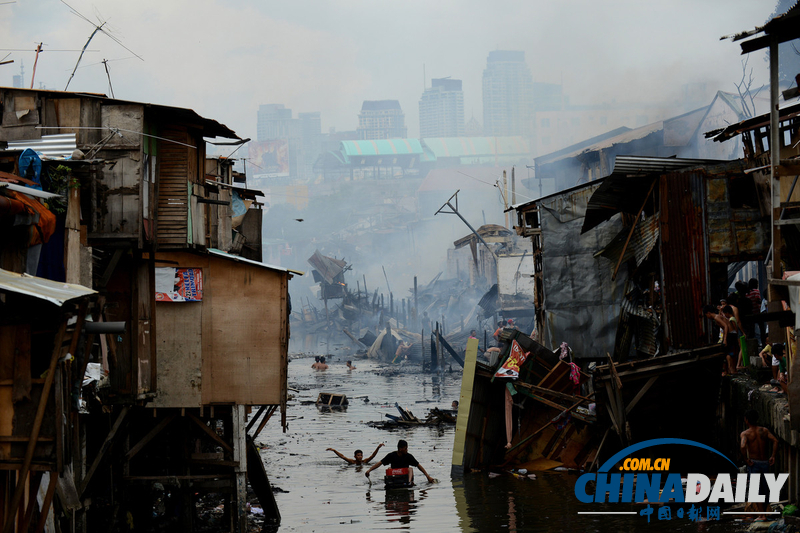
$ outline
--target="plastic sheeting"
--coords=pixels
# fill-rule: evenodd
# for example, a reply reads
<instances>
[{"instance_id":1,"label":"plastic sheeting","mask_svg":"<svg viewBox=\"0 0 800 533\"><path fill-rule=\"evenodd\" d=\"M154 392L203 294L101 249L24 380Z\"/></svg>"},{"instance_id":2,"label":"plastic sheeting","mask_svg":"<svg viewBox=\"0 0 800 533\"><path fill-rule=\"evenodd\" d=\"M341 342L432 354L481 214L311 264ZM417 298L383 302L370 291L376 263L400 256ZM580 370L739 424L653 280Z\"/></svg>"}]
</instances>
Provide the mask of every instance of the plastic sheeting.
<instances>
[{"instance_id":1,"label":"plastic sheeting","mask_svg":"<svg viewBox=\"0 0 800 533\"><path fill-rule=\"evenodd\" d=\"M620 214L615 215L607 221L581 235L581 231L589 199L599 184L551 196L539 202L542 233L545 327L543 332L545 345L554 350L563 341L568 342L576 359L594 359L605 358L607 353L613 353L626 276L619 276L616 281L610 281L615 264L603 257L594 257L595 253L607 246L623 228Z\"/></svg>"}]
</instances>

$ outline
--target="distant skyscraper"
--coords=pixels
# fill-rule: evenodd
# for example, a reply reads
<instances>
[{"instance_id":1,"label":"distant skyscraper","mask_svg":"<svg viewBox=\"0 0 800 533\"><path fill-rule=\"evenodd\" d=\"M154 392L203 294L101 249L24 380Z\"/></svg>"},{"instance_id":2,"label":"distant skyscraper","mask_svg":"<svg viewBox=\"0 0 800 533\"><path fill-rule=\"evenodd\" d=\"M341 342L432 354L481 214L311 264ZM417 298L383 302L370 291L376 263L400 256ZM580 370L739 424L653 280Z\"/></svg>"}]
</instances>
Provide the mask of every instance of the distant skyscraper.
<instances>
[{"instance_id":1,"label":"distant skyscraper","mask_svg":"<svg viewBox=\"0 0 800 533\"><path fill-rule=\"evenodd\" d=\"M257 118L257 139L260 141L279 139L299 138L301 135L301 125L299 120L292 118L292 110L287 108L282 104L267 104L259 106Z\"/></svg>"},{"instance_id":2,"label":"distant skyscraper","mask_svg":"<svg viewBox=\"0 0 800 533\"><path fill-rule=\"evenodd\" d=\"M431 80L431 88L426 89L422 95L419 104L420 138L446 137L456 137L464 135L464 110L462 86L462 80L443 78Z\"/></svg>"},{"instance_id":3,"label":"distant skyscraper","mask_svg":"<svg viewBox=\"0 0 800 533\"><path fill-rule=\"evenodd\" d=\"M313 165L322 152L323 139L321 127L321 112L306 112L304 113L298 113L298 118L301 124L302 136L302 157L304 169L301 175L305 177L309 177L313 176Z\"/></svg>"},{"instance_id":4,"label":"distant skyscraper","mask_svg":"<svg viewBox=\"0 0 800 533\"><path fill-rule=\"evenodd\" d=\"M24 80L24 64L22 60L20 60L20 71L19 75L13 75L12 79L13 87L16 88L23 88Z\"/></svg>"},{"instance_id":5,"label":"distant skyscraper","mask_svg":"<svg viewBox=\"0 0 800 533\"><path fill-rule=\"evenodd\" d=\"M491 51L488 56L486 69L483 74L483 107L484 117L483 130L485 135L492 136L532 135L533 108L532 77L526 64L523 51Z\"/></svg>"},{"instance_id":6,"label":"distant skyscraper","mask_svg":"<svg viewBox=\"0 0 800 533\"><path fill-rule=\"evenodd\" d=\"M407 138L407 129L404 122L404 116L398 100L382 100L380 101L364 101L359 115L358 138L362 140L389 139Z\"/></svg>"}]
</instances>

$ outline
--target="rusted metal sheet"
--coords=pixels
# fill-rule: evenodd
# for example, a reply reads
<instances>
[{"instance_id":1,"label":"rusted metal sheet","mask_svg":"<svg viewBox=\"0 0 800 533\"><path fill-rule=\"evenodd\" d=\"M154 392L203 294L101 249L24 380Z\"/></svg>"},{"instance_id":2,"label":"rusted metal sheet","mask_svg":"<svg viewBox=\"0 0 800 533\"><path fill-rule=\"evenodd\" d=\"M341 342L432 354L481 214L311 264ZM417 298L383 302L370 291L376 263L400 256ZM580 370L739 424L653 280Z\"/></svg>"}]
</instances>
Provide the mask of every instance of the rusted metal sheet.
<instances>
[{"instance_id":1,"label":"rusted metal sheet","mask_svg":"<svg viewBox=\"0 0 800 533\"><path fill-rule=\"evenodd\" d=\"M659 219L658 214L643 219L637 223L633 234L622 259L623 263L635 257L637 267L641 265L642 261L646 258L653 249L658 241L659 231ZM625 228L604 248L595 255L601 255L611 260L613 264L617 264L630 230L629 228Z\"/></svg>"},{"instance_id":2,"label":"rusted metal sheet","mask_svg":"<svg viewBox=\"0 0 800 533\"><path fill-rule=\"evenodd\" d=\"M664 307L664 340L670 349L685 349L699 347L707 344L705 326L701 313L702 307L707 301L709 292L707 247L704 236L704 207L706 192L704 175L698 172L668 173L660 177L659 187L660 192L661 266L663 278L662 295Z\"/></svg>"}]
</instances>

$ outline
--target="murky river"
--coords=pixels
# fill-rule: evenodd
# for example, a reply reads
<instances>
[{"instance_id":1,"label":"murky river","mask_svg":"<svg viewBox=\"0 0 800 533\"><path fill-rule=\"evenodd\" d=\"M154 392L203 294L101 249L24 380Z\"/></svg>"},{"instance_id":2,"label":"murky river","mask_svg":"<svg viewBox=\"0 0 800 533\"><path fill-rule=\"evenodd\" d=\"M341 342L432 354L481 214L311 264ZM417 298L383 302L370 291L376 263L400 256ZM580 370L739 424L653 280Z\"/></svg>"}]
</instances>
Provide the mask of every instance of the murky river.
<instances>
[{"instance_id":1,"label":"murky river","mask_svg":"<svg viewBox=\"0 0 800 533\"><path fill-rule=\"evenodd\" d=\"M280 532L314 532L408 530L438 532L443 531L538 531L545 532L588 531L616 533L631 531L719 531L744 530L744 524L732 521L691 523L685 518L659 522L655 511L650 521L640 515L610 516L577 515L580 511L625 510L619 506L584 505L576 501L573 491L576 476L566 473L541 473L536 480L518 479L505 475L490 479L486 474L471 474L459 479L450 479L450 468L455 426L416 428L390 431L371 427L366 422L388 420L384 414L397 415L395 401L422 419L432 407L447 409L460 394L461 372L446 373L440 378L420 373L418 365L396 375L381 374L388 369L370 361L356 360L357 370L347 371L344 356L329 358L330 368L325 371L312 370L313 357L295 356L289 364L289 384L298 391L288 407L289 431L283 434L275 417L256 441L265 445L262 455L272 484L280 490L275 495L282 517ZM414 490L384 491L381 467L372 473L372 484L364 475L365 468L351 466L325 449L332 446L350 458L358 447L368 457L379 443L384 443L375 460L396 449L398 439L408 440L409 450L438 482L430 485L418 473ZM350 398L350 406L344 411L321 411L312 403L320 392L343 393Z\"/></svg>"}]
</instances>

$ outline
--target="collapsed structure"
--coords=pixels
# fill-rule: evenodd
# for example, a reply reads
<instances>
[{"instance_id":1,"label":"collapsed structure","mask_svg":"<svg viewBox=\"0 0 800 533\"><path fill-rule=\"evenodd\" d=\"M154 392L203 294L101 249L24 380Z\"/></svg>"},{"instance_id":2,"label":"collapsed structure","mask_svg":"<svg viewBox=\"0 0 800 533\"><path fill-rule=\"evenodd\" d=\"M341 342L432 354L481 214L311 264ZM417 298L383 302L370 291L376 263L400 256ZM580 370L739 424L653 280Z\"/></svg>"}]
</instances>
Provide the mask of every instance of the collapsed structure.
<instances>
[{"instance_id":1,"label":"collapsed structure","mask_svg":"<svg viewBox=\"0 0 800 533\"><path fill-rule=\"evenodd\" d=\"M770 341L783 342L797 327L789 304L798 305L797 280L788 278L800 270L796 212L800 199L796 185L800 158L797 102L778 104L777 43L798 38L798 5L761 28L734 36L734 41L760 35L741 44L745 53L770 47L772 82L769 114L748 118L741 116L737 105L721 92L704 113L700 110L637 130L615 131L537 160L537 178L567 185L567 189L515 207L518 234L531 238L537 338L507 328L499 359L483 359L468 349L453 464L455 474L486 467L544 469L559 467L593 470L600 456L626 444L661 437L685 437L713 442L725 423L718 414L723 347L714 336L702 307L726 297L738 271L749 261L769 262L769 311L751 319L769 323ZM793 445L800 422L797 356L791 353L788 404L791 417L781 418L769 427L788 444L780 463L796 475L798 451ZM726 162L712 158L731 155L741 145L745 158ZM789 499L798 498L798 483L789 485ZM784 100L796 99L797 89L784 91ZM749 353L756 352L755 340L750 340ZM712 144L741 138L741 143ZM674 394L678 390L692 390L691 394Z\"/></svg>"},{"instance_id":2,"label":"collapsed structure","mask_svg":"<svg viewBox=\"0 0 800 533\"><path fill-rule=\"evenodd\" d=\"M186 109L110 99L96 94L1 88L0 140L7 145L0 155L0 222L4 239L0 252L0 356L2 404L0 482L4 533L33 522L64 521L61 529L113 529L125 521L137 528L178 520L183 530L191 530L197 518L198 494L221 493L230 531L246 531L246 474L273 524L280 520L259 455L252 440L280 407L285 426L290 270L261 264L261 213L258 194L235 182L231 159L206 157L206 137L244 142L229 128ZM162 498L168 510L154 516L153 503ZM35 503L38 489L47 495L40 509ZM252 406L260 407L256 417L246 420ZM253 437L246 432L261 418ZM93 378L84 379L87 367L94 369Z\"/></svg>"}]
</instances>

